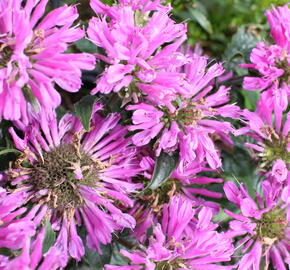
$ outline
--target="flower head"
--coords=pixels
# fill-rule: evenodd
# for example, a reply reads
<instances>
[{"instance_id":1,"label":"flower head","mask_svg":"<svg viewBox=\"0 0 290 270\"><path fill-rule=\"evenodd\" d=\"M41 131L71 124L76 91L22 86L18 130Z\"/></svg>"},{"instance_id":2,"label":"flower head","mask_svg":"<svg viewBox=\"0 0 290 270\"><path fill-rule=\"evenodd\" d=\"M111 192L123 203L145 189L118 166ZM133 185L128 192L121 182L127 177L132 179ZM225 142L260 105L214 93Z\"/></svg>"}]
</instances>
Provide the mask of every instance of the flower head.
<instances>
[{"instance_id":1,"label":"flower head","mask_svg":"<svg viewBox=\"0 0 290 270\"><path fill-rule=\"evenodd\" d=\"M136 153L135 147L131 145L131 140L124 137L127 132L126 128L118 125L119 115L114 113L103 119L96 111L93 117L90 131L86 133L80 122L75 116L67 114L57 123L55 114L47 115L37 115L39 119L32 119L30 126L22 128L24 139L20 138L13 129L10 130L16 146L23 153L16 162L14 167L8 171L8 175L11 180L11 185L17 188L3 199L4 204L16 198L12 208L7 209L11 216L10 220L3 220L4 226L0 228L0 235L4 233L3 228L13 223L32 219L32 231L36 230L36 235L42 230L45 216L52 225L53 230L58 232L57 240L45 255L46 260L41 264L49 264L54 262L46 258L58 258L56 265L64 268L70 256L79 261L84 254L84 244L77 232L77 227L83 224L87 232L87 246L94 249L99 249L101 244L111 243L113 231L125 228L132 228L136 225L133 217L123 212L126 207L132 207L133 201L127 196L143 185L131 183L131 178L139 172L139 165L135 159ZM30 205L34 206L31 210L27 210ZM17 124L21 128L21 122ZM27 215L23 215L26 209ZM55 269L47 267L43 269Z\"/></svg>"},{"instance_id":2,"label":"flower head","mask_svg":"<svg viewBox=\"0 0 290 270\"><path fill-rule=\"evenodd\" d=\"M112 92L118 92L123 99L125 103L132 100L136 102L140 99L146 98L157 104L167 104L175 98L175 93L180 92L186 83L184 80L184 75L175 72L174 68L184 64L188 59L176 49L182 44L185 39L186 27L184 24L177 24L169 17L168 12L172 9L168 6L163 6L159 0L153 1L149 0L141 1L119 1L118 5L110 6L104 5L98 0L91 0L91 5L97 14L102 16L91 19L88 29L88 33L89 39L97 45L105 50L106 55L96 55L102 60L109 64L97 81L97 86L91 93L100 92L106 94ZM167 43L172 43L162 48L161 46Z\"/></svg>"},{"instance_id":3,"label":"flower head","mask_svg":"<svg viewBox=\"0 0 290 270\"><path fill-rule=\"evenodd\" d=\"M238 270L251 269L258 269L264 259L265 269L268 269L270 261L277 270L286 270L287 259L289 259L289 226L290 222L289 215L289 186L282 189L275 188L268 180L262 182L263 195L257 193L254 201L242 184L239 189L233 182L227 182L224 187L227 198L237 206L242 212L237 214L227 210L224 211L236 220L230 221L230 228L228 235L233 237L240 236L244 237L237 242L238 247L244 246L241 250L241 257L238 263Z\"/></svg>"},{"instance_id":4,"label":"flower head","mask_svg":"<svg viewBox=\"0 0 290 270\"><path fill-rule=\"evenodd\" d=\"M210 93L213 87L211 83L216 78L224 72L222 66L217 63L209 67L207 65L207 58L202 56L193 55L190 62L181 68L185 71L187 81L191 88L179 96L167 106L157 106L147 103L142 103L127 106L127 110L135 110L132 117L133 123L129 128L131 130L138 130L139 132L133 136L134 143L139 146L147 144L152 139L156 137L160 137L155 145L157 157L161 151L170 152L180 149L180 162L185 165L194 161L199 162L206 160L213 169L221 166L221 162L218 151L212 138L213 134L230 142L229 134L234 130L229 122L219 121L218 117L238 117L239 111L238 106L226 104L229 100L229 88L222 86L214 93Z\"/></svg>"},{"instance_id":5,"label":"flower head","mask_svg":"<svg viewBox=\"0 0 290 270\"><path fill-rule=\"evenodd\" d=\"M272 10L270 10L266 11L265 16L266 14L271 30L271 34L276 44L284 48L289 52L290 52L290 43L289 45L290 37L290 13L289 4L285 4L287 5L277 7L273 7Z\"/></svg>"},{"instance_id":6,"label":"flower head","mask_svg":"<svg viewBox=\"0 0 290 270\"><path fill-rule=\"evenodd\" d=\"M140 250L134 250L130 252L124 250L120 251L123 255L129 258L132 264L128 265L127 267L123 266L123 269L141 269L136 266L143 266L147 269L200 269L232 269L232 266L223 266L218 264L222 262L230 261L233 250L233 246L231 240L226 237L223 233L218 233L215 229L219 226L211 222L212 214L211 210L205 207L199 210L193 208L189 200L178 196L174 196L169 203L164 206L162 220L160 223L154 224L153 229L153 234L149 239L149 244L147 248L144 244L139 246ZM105 269L118 269L117 267L107 265Z\"/></svg>"},{"instance_id":7,"label":"flower head","mask_svg":"<svg viewBox=\"0 0 290 270\"><path fill-rule=\"evenodd\" d=\"M258 103L256 112L251 112L245 109L242 114L245 120L244 122L246 126L237 131L235 135L243 134L247 134L255 140L253 143L246 143L246 146L254 151L257 155L260 162L259 169L268 174L268 176L272 176L281 183L286 180L289 171L290 161L290 147L289 143L290 135L289 131L290 129L290 114L288 113L284 122L282 111L276 112L272 120L272 115L273 111L269 108L263 98Z\"/></svg>"},{"instance_id":8,"label":"flower head","mask_svg":"<svg viewBox=\"0 0 290 270\"><path fill-rule=\"evenodd\" d=\"M289 21L290 14L290 10L287 3L287 5L269 10L266 13L271 29L271 34L276 44L274 45L268 45L263 42L258 43L255 49L253 49L250 57L251 63L242 65L243 67L247 67L255 70L259 73L259 77L245 77L243 87L248 90L258 90L263 91L262 96L269 100L269 105L276 110L280 110L284 111L287 109L290 90L290 45L289 47L290 39L290 19Z\"/></svg>"},{"instance_id":9,"label":"flower head","mask_svg":"<svg viewBox=\"0 0 290 270\"><path fill-rule=\"evenodd\" d=\"M169 179L164 182L158 187L152 189L147 187L140 193L136 197L135 203L129 213L136 219L136 226L131 234L138 239L138 241L143 243L146 239L146 233L150 228L162 215L162 210L172 199L172 198L177 196L188 199L194 208L207 207L215 214L219 213L220 207L218 203L206 199L211 198L218 199L222 197L221 193L216 191L210 190L209 186L212 184L222 183L224 181L221 178L201 176L198 173L211 172L214 176L215 170L205 167L206 162L198 163L193 162L186 167L179 166L171 175ZM144 171L144 178L142 178L142 183L146 183L150 187L149 180L152 176L153 172L153 168L155 161L150 156L146 156L141 159L140 165Z\"/></svg>"},{"instance_id":10,"label":"flower head","mask_svg":"<svg viewBox=\"0 0 290 270\"><path fill-rule=\"evenodd\" d=\"M26 122L32 106L34 110L39 110L39 106L45 109L50 110L57 107L61 101L60 95L54 88L55 83L65 90L72 92L78 91L81 85L81 69L85 69L90 70L94 68L95 62L94 56L85 53L81 54L64 53L72 42L76 41L83 37L84 33L79 27L73 26L73 22L78 18L76 7L65 5L50 12L42 19L48 0L29 1L15 0L17 1L3 0L0 4L0 50L1 54L0 65L0 119L16 120L21 119Z\"/></svg>"}]
</instances>

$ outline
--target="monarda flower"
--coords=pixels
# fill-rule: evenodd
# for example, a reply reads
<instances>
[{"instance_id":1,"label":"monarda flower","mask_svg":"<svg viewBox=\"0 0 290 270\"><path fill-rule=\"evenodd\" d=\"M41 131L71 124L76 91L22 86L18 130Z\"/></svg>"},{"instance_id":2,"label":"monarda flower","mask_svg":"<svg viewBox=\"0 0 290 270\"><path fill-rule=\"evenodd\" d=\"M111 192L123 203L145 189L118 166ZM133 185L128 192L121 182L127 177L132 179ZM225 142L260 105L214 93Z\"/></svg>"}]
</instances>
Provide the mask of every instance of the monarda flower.
<instances>
[{"instance_id":1,"label":"monarda flower","mask_svg":"<svg viewBox=\"0 0 290 270\"><path fill-rule=\"evenodd\" d=\"M288 97L290 93L290 57L289 52L277 45L267 45L263 42L260 42L253 50L250 57L252 64L244 64L241 66L253 69L258 71L260 75L259 77L244 77L243 87L247 90L258 90L263 91L262 95L265 98L269 99L269 105L273 108L278 111L286 111L288 104Z\"/></svg>"},{"instance_id":2,"label":"monarda flower","mask_svg":"<svg viewBox=\"0 0 290 270\"><path fill-rule=\"evenodd\" d=\"M271 176L275 178L278 182L283 183L286 179L289 172L290 166L290 113L287 114L284 121L282 112L276 113L274 117L272 117L273 112L263 99L257 103L257 112L251 112L245 109L242 114L244 118L246 126L237 131L236 130L236 135L243 134L249 135L255 142L244 144L249 148L253 150L257 155L259 163L259 169L269 177Z\"/></svg>"},{"instance_id":3,"label":"monarda flower","mask_svg":"<svg viewBox=\"0 0 290 270\"><path fill-rule=\"evenodd\" d=\"M284 6L274 7L270 10L266 11L265 15L266 15L270 26L271 34L276 44L290 52L290 14L289 3Z\"/></svg>"},{"instance_id":4,"label":"monarda flower","mask_svg":"<svg viewBox=\"0 0 290 270\"><path fill-rule=\"evenodd\" d=\"M262 95L266 97L271 101L269 105L276 110L286 110L288 103L290 91L290 22L290 10L287 4L286 6L274 8L272 10L268 10L266 13L271 30L271 34L276 44L274 45L268 45L263 42L258 43L256 47L252 51L250 58L252 64L244 64L241 66L250 68L258 72L260 76L258 77L245 77L244 82L244 88L247 90L258 90L263 91Z\"/></svg>"},{"instance_id":5,"label":"monarda flower","mask_svg":"<svg viewBox=\"0 0 290 270\"><path fill-rule=\"evenodd\" d=\"M31 109L28 103L31 103L35 111L39 110L39 106L49 110L56 108L61 103L61 98L59 93L54 88L55 83L65 90L71 92L75 92L79 90L81 85L81 69L90 70L95 68L95 61L94 56L84 53L80 54L64 53L72 42L76 41L83 37L84 31L77 26L73 26L73 22L79 17L76 8L65 5L50 12L42 19L48 0L25 1L19 0L12 1L8 0L3 0L0 4L0 106L0 119L14 120L21 119L27 122L28 114Z\"/></svg>"},{"instance_id":6,"label":"monarda flower","mask_svg":"<svg viewBox=\"0 0 290 270\"><path fill-rule=\"evenodd\" d=\"M189 63L182 67L186 75L186 79L191 88L188 92L185 92L170 103L170 106L158 106L147 103L142 103L127 106L127 110L134 110L132 118L133 125L129 126L129 130L134 131L140 131L133 136L133 140L136 145L140 146L148 144L153 138L157 138L155 145L157 157L162 151L169 152L179 149L180 153L180 162L185 166L193 161L200 162L206 160L212 169L222 166L219 153L214 143L213 136L218 137L227 142L231 143L229 135L233 130L231 123L218 119L222 117L238 117L239 113L238 107L231 104L227 104L229 100L229 89L221 85L215 93L210 93L213 88L212 83L213 80L224 73L224 70L220 64L216 63L209 67L206 57L194 55Z\"/></svg>"},{"instance_id":7,"label":"monarda flower","mask_svg":"<svg viewBox=\"0 0 290 270\"><path fill-rule=\"evenodd\" d=\"M4 199L4 203L14 198L14 202L11 214L7 220L2 220L3 224L0 229L0 236L5 232L5 227L16 222L31 220L31 230L37 230L36 236L42 231L44 224L44 217L50 222L53 230L57 232L57 240L44 256L44 262L51 266L39 269L54 269L65 266L70 256L79 261L84 254L84 245L76 229L83 224L87 231L86 241L88 248L99 249L101 244L107 244L111 242L113 232L125 228L134 228L135 222L133 217L122 211L128 207L133 207L133 201L127 196L135 191L142 185L132 183L130 179L140 171L138 163L135 159L136 149L131 144L131 140L124 137L127 133L126 128L117 124L120 118L119 114L110 114L105 119L96 112L93 116L90 132L85 132L79 120L75 116L67 114L57 123L56 117L53 113L49 118L44 114L38 115L38 120L31 120L31 126L23 127L24 139L20 138L12 127L10 131L17 149L24 151L16 162L14 167L8 171L11 186L15 187ZM21 122L16 124L21 128ZM31 239L33 243L37 239Z\"/></svg>"},{"instance_id":8,"label":"monarda flower","mask_svg":"<svg viewBox=\"0 0 290 270\"><path fill-rule=\"evenodd\" d=\"M239 237L240 240L237 243L237 257L238 270L251 270L258 269L262 264L264 269L270 269L271 264L275 270L285 270L289 269L289 255L290 248L289 244L290 238L289 191L289 186L282 189L274 188L269 181L262 181L262 186L263 194L256 194L255 201L250 195L242 184L239 189L233 182L227 182L224 187L227 198L237 206L241 211L241 213L234 213L228 210L224 211L235 220L229 222L230 229L227 233L229 237Z\"/></svg>"},{"instance_id":9,"label":"monarda flower","mask_svg":"<svg viewBox=\"0 0 290 270\"><path fill-rule=\"evenodd\" d=\"M163 215L160 222L153 225L153 234L149 239L148 247L140 243L138 250L134 250L130 252L126 250L121 250L121 253L131 261L129 266L118 266L106 265L105 269L110 270L114 269L131 270L139 269L156 270L161 270L190 269L201 270L208 269L212 270L221 269L231 269L234 267L220 265L221 262L229 262L234 251L231 239L227 238L224 233L215 231L218 225L211 222L212 217L212 213L210 209L205 207L198 209L193 209L191 202L186 199L175 195L163 209Z\"/></svg>"},{"instance_id":10,"label":"monarda flower","mask_svg":"<svg viewBox=\"0 0 290 270\"><path fill-rule=\"evenodd\" d=\"M129 213L136 219L136 226L134 230L131 234L137 238L139 242L143 243L146 239L146 232L156 221L162 214L163 207L175 196L183 197L190 201L193 207L197 208L204 206L211 209L214 214L218 214L220 207L218 203L208 200L208 198L220 199L223 195L219 192L213 191L209 189L211 184L215 185L223 182L224 179L212 177L200 176L199 173L210 172L214 177L215 173L214 169L206 168L206 162L201 163L191 163L185 168L177 168L165 182L161 185L153 190L149 188L144 190L136 196L136 201ZM151 178L155 161L151 157L147 156L141 160L140 165L146 172L145 176L142 180L143 183L148 185Z\"/></svg>"},{"instance_id":11,"label":"monarda flower","mask_svg":"<svg viewBox=\"0 0 290 270\"><path fill-rule=\"evenodd\" d=\"M91 0L91 6L97 15L103 15L90 20L88 31L88 37L95 45L104 49L107 55L101 55L97 54L96 57L108 63L108 65L97 81L97 85L92 94L99 92L106 94L113 92L118 92L123 99L123 104L132 101L137 102L145 97L153 102L157 104L166 104L175 99L177 93L181 93L185 91L183 88L189 87L184 79L185 75L174 70L188 61L187 57L176 50L186 38L186 26L183 24L177 24L169 17L168 12L172 9L168 6L162 6L159 1L119 1L118 5L108 6L103 4L98 0Z\"/></svg>"}]
</instances>

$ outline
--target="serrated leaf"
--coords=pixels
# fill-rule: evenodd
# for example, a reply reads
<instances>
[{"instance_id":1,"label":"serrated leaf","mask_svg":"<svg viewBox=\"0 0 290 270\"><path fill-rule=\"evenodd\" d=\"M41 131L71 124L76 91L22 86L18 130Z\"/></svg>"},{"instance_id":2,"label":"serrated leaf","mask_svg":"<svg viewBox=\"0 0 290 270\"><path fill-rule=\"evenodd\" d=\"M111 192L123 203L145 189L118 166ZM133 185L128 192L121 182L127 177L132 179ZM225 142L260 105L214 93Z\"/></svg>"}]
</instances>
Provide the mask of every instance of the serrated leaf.
<instances>
[{"instance_id":1,"label":"serrated leaf","mask_svg":"<svg viewBox=\"0 0 290 270\"><path fill-rule=\"evenodd\" d=\"M178 163L179 157L179 153L180 152L177 151L170 153L161 152L160 156L156 159L153 175L151 180L147 187L146 186L145 190L148 189L154 190L161 186L171 175L171 174L175 169Z\"/></svg>"},{"instance_id":2,"label":"serrated leaf","mask_svg":"<svg viewBox=\"0 0 290 270\"><path fill-rule=\"evenodd\" d=\"M212 26L210 22L207 18L205 14L200 10L199 9L189 8L189 11L192 19L196 21L201 27L209 33L212 34L213 32Z\"/></svg>"},{"instance_id":3,"label":"serrated leaf","mask_svg":"<svg viewBox=\"0 0 290 270\"><path fill-rule=\"evenodd\" d=\"M4 149L0 151L0 156L3 155L10 153L22 154L20 153L22 152L16 149Z\"/></svg>"},{"instance_id":4,"label":"serrated leaf","mask_svg":"<svg viewBox=\"0 0 290 270\"><path fill-rule=\"evenodd\" d=\"M55 242L56 237L56 233L53 230L50 223L49 219L46 219L45 226L45 236L43 244L42 253L44 254L52 247Z\"/></svg>"},{"instance_id":5,"label":"serrated leaf","mask_svg":"<svg viewBox=\"0 0 290 270\"><path fill-rule=\"evenodd\" d=\"M95 96L84 96L75 106L75 113L76 115L80 120L84 128L84 129L88 131L90 128L90 124L92 116L93 111L93 107L96 101L97 97Z\"/></svg>"}]
</instances>

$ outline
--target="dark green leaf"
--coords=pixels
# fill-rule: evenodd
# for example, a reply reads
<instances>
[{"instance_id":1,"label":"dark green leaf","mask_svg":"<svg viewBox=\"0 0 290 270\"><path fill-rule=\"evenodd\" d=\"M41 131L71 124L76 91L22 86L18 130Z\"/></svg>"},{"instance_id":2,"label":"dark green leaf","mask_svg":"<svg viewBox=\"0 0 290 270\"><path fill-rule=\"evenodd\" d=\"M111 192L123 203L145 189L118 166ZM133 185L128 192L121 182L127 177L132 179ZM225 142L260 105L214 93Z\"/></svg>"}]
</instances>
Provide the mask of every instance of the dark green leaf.
<instances>
[{"instance_id":1,"label":"dark green leaf","mask_svg":"<svg viewBox=\"0 0 290 270\"><path fill-rule=\"evenodd\" d=\"M56 233L53 230L50 223L49 219L46 219L45 226L45 240L44 238L42 253L44 254L52 247L55 242L56 237Z\"/></svg>"},{"instance_id":2,"label":"dark green leaf","mask_svg":"<svg viewBox=\"0 0 290 270\"><path fill-rule=\"evenodd\" d=\"M252 50L260 40L258 36L253 34L250 30L243 26L239 28L237 32L233 37L231 41L228 45L225 51L223 58L226 62L228 70L229 69L234 69L238 75L242 76L247 74L247 69L239 67L239 64L244 63L249 61L249 57Z\"/></svg>"},{"instance_id":3,"label":"dark green leaf","mask_svg":"<svg viewBox=\"0 0 290 270\"><path fill-rule=\"evenodd\" d=\"M97 98L96 96L84 96L75 106L75 113L76 115L80 120L83 125L84 129L88 131L90 128L90 124L92 116L93 108Z\"/></svg>"},{"instance_id":4,"label":"dark green leaf","mask_svg":"<svg viewBox=\"0 0 290 270\"><path fill-rule=\"evenodd\" d=\"M57 107L55 111L56 111L58 121L67 113L69 113L69 111L68 111L61 106Z\"/></svg>"},{"instance_id":5,"label":"dark green leaf","mask_svg":"<svg viewBox=\"0 0 290 270\"><path fill-rule=\"evenodd\" d=\"M22 152L16 149L4 149L0 151L0 156L3 155L10 153L14 153L19 154Z\"/></svg>"},{"instance_id":6,"label":"dark green leaf","mask_svg":"<svg viewBox=\"0 0 290 270\"><path fill-rule=\"evenodd\" d=\"M154 190L161 186L171 175L171 174L175 169L178 163L179 157L179 153L177 150L176 152L170 153L161 152L160 156L158 157L157 158L153 174L151 181L145 189L145 190L149 188L149 189Z\"/></svg>"},{"instance_id":7,"label":"dark green leaf","mask_svg":"<svg viewBox=\"0 0 290 270\"><path fill-rule=\"evenodd\" d=\"M250 110L255 111L257 102L258 102L260 95L259 96L259 91L253 91L241 90L241 94L243 95L244 99L244 105L246 108Z\"/></svg>"},{"instance_id":8,"label":"dark green leaf","mask_svg":"<svg viewBox=\"0 0 290 270\"><path fill-rule=\"evenodd\" d=\"M77 47L81 52L94 53L98 53L98 47L93 43L89 40L84 38L80 40L75 43Z\"/></svg>"},{"instance_id":9,"label":"dark green leaf","mask_svg":"<svg viewBox=\"0 0 290 270\"><path fill-rule=\"evenodd\" d=\"M192 19L197 21L198 24L205 30L209 33L211 34L213 31L212 26L210 22L207 18L206 16L201 10L193 8L189 8L189 11Z\"/></svg>"},{"instance_id":10,"label":"dark green leaf","mask_svg":"<svg viewBox=\"0 0 290 270\"><path fill-rule=\"evenodd\" d=\"M101 253L103 254L99 254L99 252L93 250L87 247L86 248L85 254L83 258L84 262L88 264L92 269L103 269L103 266L110 263L112 250L110 245L105 245L107 246L102 245L101 248Z\"/></svg>"},{"instance_id":11,"label":"dark green leaf","mask_svg":"<svg viewBox=\"0 0 290 270\"><path fill-rule=\"evenodd\" d=\"M249 192L251 196L254 195L255 186L259 180L259 176L256 172L256 165L254 161L249 154L245 146L243 145L238 146L238 142L235 141L236 144L232 151L233 152L223 152L223 169L222 178L226 181L233 181L243 183L246 185ZM240 136L238 139L241 140Z\"/></svg>"},{"instance_id":12,"label":"dark green leaf","mask_svg":"<svg viewBox=\"0 0 290 270\"><path fill-rule=\"evenodd\" d=\"M120 249L125 249L127 248L114 242L112 245L113 247L112 255L111 257L110 264L119 266L128 265L129 261L127 258L120 253Z\"/></svg>"}]
</instances>

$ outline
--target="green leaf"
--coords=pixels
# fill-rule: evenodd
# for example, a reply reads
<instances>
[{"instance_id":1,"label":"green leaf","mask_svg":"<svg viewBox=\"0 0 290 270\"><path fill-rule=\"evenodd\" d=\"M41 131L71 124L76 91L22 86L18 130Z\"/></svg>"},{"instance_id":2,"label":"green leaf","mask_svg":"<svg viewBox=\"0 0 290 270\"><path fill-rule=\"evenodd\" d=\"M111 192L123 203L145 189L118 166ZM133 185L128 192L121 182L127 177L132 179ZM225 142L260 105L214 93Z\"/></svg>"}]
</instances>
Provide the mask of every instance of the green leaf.
<instances>
[{"instance_id":1,"label":"green leaf","mask_svg":"<svg viewBox=\"0 0 290 270\"><path fill-rule=\"evenodd\" d=\"M89 265L92 269L103 269L104 265L110 263L112 250L110 245L102 245L101 248L101 255L99 252L95 251L94 250L87 247L86 246L85 253L85 254L83 258L84 262Z\"/></svg>"},{"instance_id":2,"label":"green leaf","mask_svg":"<svg viewBox=\"0 0 290 270\"><path fill-rule=\"evenodd\" d=\"M99 51L98 52L98 47L93 43L89 40L84 38L82 39L81 39L75 43L77 47L81 52L94 53L98 53Z\"/></svg>"},{"instance_id":3,"label":"green leaf","mask_svg":"<svg viewBox=\"0 0 290 270\"><path fill-rule=\"evenodd\" d=\"M257 174L256 169L257 165L248 152L247 148L243 144L245 143L236 141L238 140L242 140L241 136L234 140L235 144L234 149L230 152L223 151L223 169L222 178L226 181L234 181L238 183L243 183L246 185L250 195L253 196L255 193L255 187L259 179L259 174Z\"/></svg>"},{"instance_id":4,"label":"green leaf","mask_svg":"<svg viewBox=\"0 0 290 270\"><path fill-rule=\"evenodd\" d=\"M93 107L96 101L97 97L95 96L84 96L75 106L75 113L78 118L79 118L84 128L88 131L90 128L90 124L92 116L93 111Z\"/></svg>"},{"instance_id":5,"label":"green leaf","mask_svg":"<svg viewBox=\"0 0 290 270\"><path fill-rule=\"evenodd\" d=\"M57 107L55 111L56 111L57 117L58 122L66 113L69 113L69 111L68 111L61 106Z\"/></svg>"},{"instance_id":6,"label":"green leaf","mask_svg":"<svg viewBox=\"0 0 290 270\"><path fill-rule=\"evenodd\" d=\"M260 94L259 96L259 91L253 91L241 90L241 93L244 98L245 107L250 110L255 111L256 107L256 105L259 100Z\"/></svg>"},{"instance_id":7,"label":"green leaf","mask_svg":"<svg viewBox=\"0 0 290 270\"><path fill-rule=\"evenodd\" d=\"M193 19L205 30L209 33L212 34L213 32L212 26L210 22L207 18L205 14L200 10L199 9L189 8L189 11L192 19Z\"/></svg>"},{"instance_id":8,"label":"green leaf","mask_svg":"<svg viewBox=\"0 0 290 270\"><path fill-rule=\"evenodd\" d=\"M45 226L45 240L44 238L42 253L44 254L52 247L55 242L56 237L56 233L53 230L50 223L49 219L46 219Z\"/></svg>"},{"instance_id":9,"label":"green leaf","mask_svg":"<svg viewBox=\"0 0 290 270\"><path fill-rule=\"evenodd\" d=\"M231 41L228 45L224 53L223 58L226 61L227 69L232 70L234 69L238 75L242 76L247 74L248 73L247 69L239 67L239 64L244 63L249 61L249 57L252 50L260 40L261 37L258 36L253 34L250 30L252 28L247 28L243 26L238 29L237 33L233 36Z\"/></svg>"},{"instance_id":10,"label":"green leaf","mask_svg":"<svg viewBox=\"0 0 290 270\"><path fill-rule=\"evenodd\" d=\"M178 163L179 159L179 153L177 150L176 152L170 153L161 152L160 156L158 157L157 158L154 169L153 175L151 181L147 186L145 190L149 189L154 190L161 186L171 175L171 174L175 169Z\"/></svg>"},{"instance_id":11,"label":"green leaf","mask_svg":"<svg viewBox=\"0 0 290 270\"><path fill-rule=\"evenodd\" d=\"M0 151L0 156L3 155L10 153L12 153L21 154L22 152L16 149L4 149Z\"/></svg>"}]
</instances>

